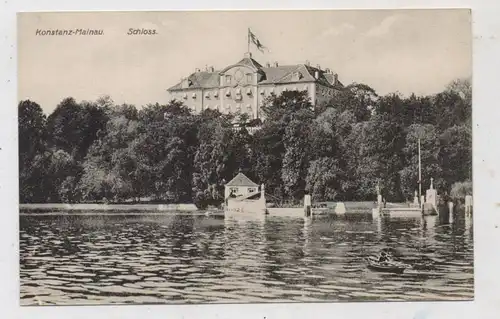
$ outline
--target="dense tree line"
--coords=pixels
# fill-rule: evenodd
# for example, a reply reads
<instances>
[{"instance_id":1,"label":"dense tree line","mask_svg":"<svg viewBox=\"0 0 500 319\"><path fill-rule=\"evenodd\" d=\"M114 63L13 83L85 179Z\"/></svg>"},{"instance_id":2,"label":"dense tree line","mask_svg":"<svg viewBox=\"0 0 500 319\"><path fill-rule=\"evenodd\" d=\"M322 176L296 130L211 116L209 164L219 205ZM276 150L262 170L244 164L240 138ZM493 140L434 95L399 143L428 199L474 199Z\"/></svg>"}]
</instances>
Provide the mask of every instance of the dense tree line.
<instances>
[{"instance_id":1,"label":"dense tree line","mask_svg":"<svg viewBox=\"0 0 500 319\"><path fill-rule=\"evenodd\" d=\"M329 102L313 108L306 92L286 92L267 98L262 109L265 120L249 121L247 116L225 115L213 110L206 110L200 114L194 114L180 103L147 105L139 110L131 105L115 105L108 96L93 102L77 102L72 98L65 98L47 118L37 103L28 100L19 102L20 202L39 202L136 201L142 198L169 203L194 202L201 207L223 203L224 184L240 171L259 183L265 183L270 200L281 202L297 202L309 191L316 201L343 200L375 200L375 187L378 183L388 201L409 200L418 188L418 166L417 145L420 138L421 148L423 189L427 189L431 176L441 193L462 193L470 186L472 166L471 87L469 80L456 80L439 94L420 97L414 95L405 98L397 94L378 96L374 90L364 84L352 84L341 91ZM247 128L258 125L262 128L251 134Z\"/></svg>"}]
</instances>

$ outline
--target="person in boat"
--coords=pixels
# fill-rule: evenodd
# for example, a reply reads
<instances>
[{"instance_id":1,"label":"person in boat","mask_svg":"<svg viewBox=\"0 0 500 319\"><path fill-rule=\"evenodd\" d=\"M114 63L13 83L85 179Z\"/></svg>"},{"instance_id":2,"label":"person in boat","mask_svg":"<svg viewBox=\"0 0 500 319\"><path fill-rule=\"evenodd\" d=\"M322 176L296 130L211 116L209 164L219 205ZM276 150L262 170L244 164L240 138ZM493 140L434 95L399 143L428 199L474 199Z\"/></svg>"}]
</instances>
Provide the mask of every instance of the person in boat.
<instances>
[{"instance_id":1,"label":"person in boat","mask_svg":"<svg viewBox=\"0 0 500 319\"><path fill-rule=\"evenodd\" d=\"M377 262L382 263L391 261L391 259L389 255L385 252L384 251L379 254Z\"/></svg>"}]
</instances>

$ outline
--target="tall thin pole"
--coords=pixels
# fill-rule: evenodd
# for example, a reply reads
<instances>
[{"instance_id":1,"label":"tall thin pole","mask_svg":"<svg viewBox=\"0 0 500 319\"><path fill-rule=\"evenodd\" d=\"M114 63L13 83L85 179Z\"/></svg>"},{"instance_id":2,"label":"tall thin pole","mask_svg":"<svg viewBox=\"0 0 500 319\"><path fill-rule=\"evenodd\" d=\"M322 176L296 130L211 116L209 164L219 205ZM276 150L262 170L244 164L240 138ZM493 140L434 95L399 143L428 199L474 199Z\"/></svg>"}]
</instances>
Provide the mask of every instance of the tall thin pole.
<instances>
[{"instance_id":1,"label":"tall thin pole","mask_svg":"<svg viewBox=\"0 0 500 319\"><path fill-rule=\"evenodd\" d=\"M249 54L250 50L250 30L248 27L247 38L247 47L248 45L247 51Z\"/></svg>"},{"instance_id":2,"label":"tall thin pole","mask_svg":"<svg viewBox=\"0 0 500 319\"><path fill-rule=\"evenodd\" d=\"M418 173L419 178L418 176L419 192L419 202L421 206L422 204L421 199L422 193L421 184L421 154L420 137L418 140L418 168L419 172Z\"/></svg>"}]
</instances>

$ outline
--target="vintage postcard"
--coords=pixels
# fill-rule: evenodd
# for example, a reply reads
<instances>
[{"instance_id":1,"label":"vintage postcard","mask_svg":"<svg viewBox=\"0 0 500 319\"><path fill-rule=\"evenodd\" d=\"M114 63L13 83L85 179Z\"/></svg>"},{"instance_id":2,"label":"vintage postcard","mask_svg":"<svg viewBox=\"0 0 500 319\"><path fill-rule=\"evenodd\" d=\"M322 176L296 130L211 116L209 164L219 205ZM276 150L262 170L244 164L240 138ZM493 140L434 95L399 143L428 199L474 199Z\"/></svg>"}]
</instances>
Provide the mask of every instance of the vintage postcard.
<instances>
[{"instance_id":1,"label":"vintage postcard","mask_svg":"<svg viewBox=\"0 0 500 319\"><path fill-rule=\"evenodd\" d=\"M429 10L122 12L27 12L18 14L19 227L20 303L26 306L61 305L245 303L473 300L474 296L474 262L472 169L472 39L470 10L461 9Z\"/></svg>"}]
</instances>

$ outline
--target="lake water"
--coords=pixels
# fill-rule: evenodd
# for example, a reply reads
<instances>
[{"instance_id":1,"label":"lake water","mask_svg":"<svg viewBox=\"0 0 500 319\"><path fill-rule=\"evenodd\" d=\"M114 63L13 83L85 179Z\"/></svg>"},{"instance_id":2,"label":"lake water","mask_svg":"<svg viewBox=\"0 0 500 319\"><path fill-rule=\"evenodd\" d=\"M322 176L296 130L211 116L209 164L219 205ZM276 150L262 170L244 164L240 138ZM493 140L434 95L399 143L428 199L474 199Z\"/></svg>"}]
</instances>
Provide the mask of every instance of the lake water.
<instances>
[{"instance_id":1,"label":"lake water","mask_svg":"<svg viewBox=\"0 0 500 319\"><path fill-rule=\"evenodd\" d=\"M68 214L51 216L21 215L20 220L20 296L22 305L52 305L139 303L203 303L268 302L428 300L468 300L473 298L473 244L472 223L470 218L456 218L452 224L440 223L438 217L374 219L368 214L336 217L327 216L310 220L302 218L270 217L243 220L231 218L187 214L171 215L146 215L122 216L102 214L89 216ZM425 259L433 263L426 269L409 269L402 275L374 272L366 267L365 257L385 247L396 247L405 259Z\"/></svg>"}]
</instances>

